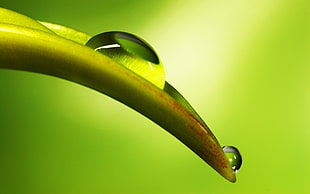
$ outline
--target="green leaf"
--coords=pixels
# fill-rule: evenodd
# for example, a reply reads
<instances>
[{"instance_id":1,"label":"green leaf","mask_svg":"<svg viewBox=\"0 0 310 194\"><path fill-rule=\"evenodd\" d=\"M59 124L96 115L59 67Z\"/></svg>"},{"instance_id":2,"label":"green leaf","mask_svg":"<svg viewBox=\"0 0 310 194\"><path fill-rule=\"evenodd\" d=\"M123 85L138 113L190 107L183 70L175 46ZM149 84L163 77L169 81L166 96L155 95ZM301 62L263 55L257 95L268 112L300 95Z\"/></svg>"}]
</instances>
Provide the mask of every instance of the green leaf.
<instances>
[{"instance_id":1,"label":"green leaf","mask_svg":"<svg viewBox=\"0 0 310 194\"><path fill-rule=\"evenodd\" d=\"M4 9L0 9L1 22L0 27L0 68L23 70L51 75L78 83L98 91L111 97L123 103L144 115L165 129L185 144L225 178L232 182L236 181L235 175L219 143L211 131L199 116L189 104L170 84L166 83L163 90L157 87L137 74L113 61L112 59L83 45L90 37L90 36L65 27L46 23L41 24L24 16L10 12ZM7 17L3 12L7 14L12 14L10 21L15 21L10 24L4 21L3 17ZM27 21L23 27L23 20ZM15 16L18 21L14 20Z\"/></svg>"}]
</instances>

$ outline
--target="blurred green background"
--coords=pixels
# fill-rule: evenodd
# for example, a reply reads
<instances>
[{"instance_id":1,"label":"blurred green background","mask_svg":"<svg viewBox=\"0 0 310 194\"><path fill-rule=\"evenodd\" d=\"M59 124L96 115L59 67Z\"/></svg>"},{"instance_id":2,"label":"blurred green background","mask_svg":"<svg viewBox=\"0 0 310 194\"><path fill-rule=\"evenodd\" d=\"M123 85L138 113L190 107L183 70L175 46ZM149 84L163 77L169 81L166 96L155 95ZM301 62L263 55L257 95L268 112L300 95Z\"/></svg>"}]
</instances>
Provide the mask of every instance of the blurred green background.
<instances>
[{"instance_id":1,"label":"blurred green background","mask_svg":"<svg viewBox=\"0 0 310 194\"><path fill-rule=\"evenodd\" d=\"M239 148L243 157L243 166L237 175L237 183L233 184L226 181L192 152L172 136L144 117L114 100L80 85L56 78L38 74L0 69L0 193L43 193L47 194L66 193L173 193L178 194L195 193L262 193L267 194L310 193L310 140L310 92L309 88L310 72L310 0L253 0L247 1L239 0L225 1L207 0L203 1L159 0L144 1L140 0L89 0L85 1L61 0L48 1L38 0L6 0L0 5L39 20L65 25L93 35L106 31L115 30L127 31L144 38L156 49L166 68L167 80L179 90L191 103L207 123L223 145L233 145Z\"/></svg>"}]
</instances>

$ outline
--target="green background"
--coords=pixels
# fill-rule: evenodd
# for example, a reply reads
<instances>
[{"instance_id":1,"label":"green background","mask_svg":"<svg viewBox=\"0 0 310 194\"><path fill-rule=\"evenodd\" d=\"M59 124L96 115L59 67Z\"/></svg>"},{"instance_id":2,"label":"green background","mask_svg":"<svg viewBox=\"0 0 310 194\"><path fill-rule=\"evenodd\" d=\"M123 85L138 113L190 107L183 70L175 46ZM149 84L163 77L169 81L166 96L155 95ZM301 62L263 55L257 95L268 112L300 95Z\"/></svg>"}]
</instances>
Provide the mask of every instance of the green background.
<instances>
[{"instance_id":1,"label":"green background","mask_svg":"<svg viewBox=\"0 0 310 194\"><path fill-rule=\"evenodd\" d=\"M6 0L0 5L39 20L65 25L93 35L106 31L115 30L128 31L146 39L157 51L164 64L168 81L178 89L191 103L207 123L222 145L233 145L239 148L243 157L243 165L237 176L237 183L233 184L226 181L192 152L172 136L155 124L139 114L114 100L80 85L56 78L32 73L0 69L0 193L77 193L173 193L177 194L196 193L283 193L310 193L310 140L310 92L309 88L310 74L310 0L235 0L229 1L207 0L203 1L153 0L149 1L137 0L96 0L74 1L57 0L49 1L29 0L25 1Z\"/></svg>"}]
</instances>

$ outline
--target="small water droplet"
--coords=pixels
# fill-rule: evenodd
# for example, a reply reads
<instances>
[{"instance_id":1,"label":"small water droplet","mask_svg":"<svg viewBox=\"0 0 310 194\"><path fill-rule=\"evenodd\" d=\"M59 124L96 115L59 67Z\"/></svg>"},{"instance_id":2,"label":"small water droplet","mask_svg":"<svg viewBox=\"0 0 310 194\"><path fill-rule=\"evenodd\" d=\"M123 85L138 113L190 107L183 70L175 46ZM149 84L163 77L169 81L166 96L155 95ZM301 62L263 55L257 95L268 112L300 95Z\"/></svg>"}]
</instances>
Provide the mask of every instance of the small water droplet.
<instances>
[{"instance_id":1,"label":"small water droplet","mask_svg":"<svg viewBox=\"0 0 310 194\"><path fill-rule=\"evenodd\" d=\"M234 172L237 173L241 166L242 162L242 158L240 153L236 147L232 146L225 146L224 145L223 150Z\"/></svg>"},{"instance_id":2,"label":"small water droplet","mask_svg":"<svg viewBox=\"0 0 310 194\"><path fill-rule=\"evenodd\" d=\"M140 38L132 34L124 32L116 31L112 31L99 34L91 38L86 44L86 45L102 53L111 58L118 63L124 66L138 74L154 84L159 87L163 89L165 82L165 75L163 66L153 48L146 42Z\"/></svg>"}]
</instances>

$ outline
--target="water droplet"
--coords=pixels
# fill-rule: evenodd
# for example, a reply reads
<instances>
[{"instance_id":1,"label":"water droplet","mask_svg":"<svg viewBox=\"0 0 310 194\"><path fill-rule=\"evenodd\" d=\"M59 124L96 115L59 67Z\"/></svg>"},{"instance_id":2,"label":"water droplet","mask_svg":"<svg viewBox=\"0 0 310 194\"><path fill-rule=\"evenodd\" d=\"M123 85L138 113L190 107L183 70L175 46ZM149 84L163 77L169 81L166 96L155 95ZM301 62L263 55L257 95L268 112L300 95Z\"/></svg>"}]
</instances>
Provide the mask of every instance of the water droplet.
<instances>
[{"instance_id":1,"label":"water droplet","mask_svg":"<svg viewBox=\"0 0 310 194\"><path fill-rule=\"evenodd\" d=\"M132 34L124 32L114 31L99 34L91 38L86 44L88 46L95 49L97 51L102 53L111 58L118 63L124 66L138 74L154 84L159 87L163 89L165 82L165 75L163 66L153 48L146 42L140 38Z\"/></svg>"},{"instance_id":2,"label":"water droplet","mask_svg":"<svg viewBox=\"0 0 310 194\"><path fill-rule=\"evenodd\" d=\"M223 150L234 172L237 173L241 166L242 162L242 158L240 153L237 148L236 148L232 146L225 146L224 145Z\"/></svg>"}]
</instances>

